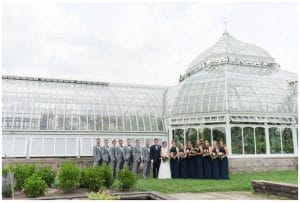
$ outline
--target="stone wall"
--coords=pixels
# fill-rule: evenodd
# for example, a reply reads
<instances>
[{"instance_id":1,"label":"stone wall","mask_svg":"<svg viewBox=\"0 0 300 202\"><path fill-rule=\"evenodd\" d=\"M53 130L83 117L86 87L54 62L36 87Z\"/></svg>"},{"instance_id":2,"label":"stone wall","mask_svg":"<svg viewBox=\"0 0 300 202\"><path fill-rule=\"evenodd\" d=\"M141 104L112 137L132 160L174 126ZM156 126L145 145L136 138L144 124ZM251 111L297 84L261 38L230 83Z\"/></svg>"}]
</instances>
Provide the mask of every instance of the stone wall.
<instances>
[{"instance_id":1,"label":"stone wall","mask_svg":"<svg viewBox=\"0 0 300 202\"><path fill-rule=\"evenodd\" d=\"M298 168L298 158L296 157L261 157L259 158L230 158L229 161L229 168L230 172L241 172L258 171L262 171L281 170L293 170L291 169L297 170Z\"/></svg>"},{"instance_id":2,"label":"stone wall","mask_svg":"<svg viewBox=\"0 0 300 202\"><path fill-rule=\"evenodd\" d=\"M263 158L229 158L229 170L231 173L238 172L262 171L279 170L292 170L290 169L298 170L298 157L271 157L267 158L265 157ZM76 161L77 165L81 167L85 167L92 166L92 157L83 157L79 158L31 158L29 159L19 158L3 159L2 162L4 167L8 163L13 164L18 162L39 164L40 165L49 165L56 169L60 167L63 162L70 161Z\"/></svg>"},{"instance_id":3,"label":"stone wall","mask_svg":"<svg viewBox=\"0 0 300 202\"><path fill-rule=\"evenodd\" d=\"M270 181L258 180L253 180L251 181L254 191L256 192L270 194L279 196L283 196L292 199L297 200L298 198L298 186L296 185L291 184L287 183L279 183Z\"/></svg>"}]
</instances>

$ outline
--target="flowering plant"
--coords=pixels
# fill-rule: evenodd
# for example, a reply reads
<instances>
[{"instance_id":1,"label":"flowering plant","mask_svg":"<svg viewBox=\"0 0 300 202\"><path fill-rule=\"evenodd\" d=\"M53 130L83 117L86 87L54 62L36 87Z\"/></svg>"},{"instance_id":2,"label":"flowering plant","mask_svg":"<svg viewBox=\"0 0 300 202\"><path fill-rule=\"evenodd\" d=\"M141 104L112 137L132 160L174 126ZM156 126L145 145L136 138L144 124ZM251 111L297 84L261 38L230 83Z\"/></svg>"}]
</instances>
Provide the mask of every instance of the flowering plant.
<instances>
[{"instance_id":1,"label":"flowering plant","mask_svg":"<svg viewBox=\"0 0 300 202\"><path fill-rule=\"evenodd\" d=\"M6 197L11 197L15 188L16 183L15 182L14 174L11 172L7 172L9 173L5 176L2 176L2 195Z\"/></svg>"}]
</instances>

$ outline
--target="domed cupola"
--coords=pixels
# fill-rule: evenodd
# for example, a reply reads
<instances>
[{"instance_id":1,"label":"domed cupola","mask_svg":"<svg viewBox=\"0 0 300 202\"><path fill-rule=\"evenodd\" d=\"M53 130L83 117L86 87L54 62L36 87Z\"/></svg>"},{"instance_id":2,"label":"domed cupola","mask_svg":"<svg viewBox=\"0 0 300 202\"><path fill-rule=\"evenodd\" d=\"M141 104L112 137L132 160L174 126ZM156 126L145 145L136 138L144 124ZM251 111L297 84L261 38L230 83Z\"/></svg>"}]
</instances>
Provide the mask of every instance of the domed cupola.
<instances>
[{"instance_id":1,"label":"domed cupola","mask_svg":"<svg viewBox=\"0 0 300 202\"><path fill-rule=\"evenodd\" d=\"M226 63L231 64L259 66L264 67L271 66L275 66L275 60L268 52L261 48L255 45L237 40L228 33L224 32L221 37L217 42L217 43L212 46L203 52L194 59L188 67L183 76L182 80L196 72L200 69L207 66L211 66L220 65Z\"/></svg>"},{"instance_id":2,"label":"domed cupola","mask_svg":"<svg viewBox=\"0 0 300 202\"><path fill-rule=\"evenodd\" d=\"M167 90L165 100L165 108L164 113L166 117L183 116L197 116L207 114L246 114L250 115L257 114L263 115L270 114L294 115L297 108L297 103L291 107L291 101L287 100L287 96L294 100L294 90L290 85L290 81L297 81L297 74L281 70L273 57L265 50L255 45L239 41L234 38L225 31L217 43L209 48L194 59L177 85Z\"/></svg>"}]
</instances>

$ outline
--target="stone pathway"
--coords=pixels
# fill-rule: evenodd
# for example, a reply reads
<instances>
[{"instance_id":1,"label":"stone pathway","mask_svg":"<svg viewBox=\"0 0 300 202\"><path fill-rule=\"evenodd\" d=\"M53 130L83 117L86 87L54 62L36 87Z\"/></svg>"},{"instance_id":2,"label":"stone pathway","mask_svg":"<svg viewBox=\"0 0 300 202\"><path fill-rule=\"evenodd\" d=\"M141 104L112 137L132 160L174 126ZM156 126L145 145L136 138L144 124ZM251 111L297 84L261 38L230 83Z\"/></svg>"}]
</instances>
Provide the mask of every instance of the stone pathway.
<instances>
[{"instance_id":1,"label":"stone pathway","mask_svg":"<svg viewBox=\"0 0 300 202\"><path fill-rule=\"evenodd\" d=\"M288 199L284 197L280 197L272 195L267 195L259 193L247 192L239 191L236 191L232 192L216 192L196 193L189 193L163 194L169 196L175 199L184 200L273 200Z\"/></svg>"}]
</instances>

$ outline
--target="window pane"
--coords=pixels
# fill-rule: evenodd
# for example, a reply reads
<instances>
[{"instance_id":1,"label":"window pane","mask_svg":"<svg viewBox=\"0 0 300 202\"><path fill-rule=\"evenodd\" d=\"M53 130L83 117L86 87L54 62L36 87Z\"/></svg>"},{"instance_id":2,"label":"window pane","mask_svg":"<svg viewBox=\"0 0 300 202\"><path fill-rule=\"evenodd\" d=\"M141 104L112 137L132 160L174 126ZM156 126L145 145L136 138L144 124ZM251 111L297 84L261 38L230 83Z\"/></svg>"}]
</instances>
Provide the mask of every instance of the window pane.
<instances>
[{"instance_id":1,"label":"window pane","mask_svg":"<svg viewBox=\"0 0 300 202\"><path fill-rule=\"evenodd\" d=\"M215 140L219 142L221 140L225 141L224 142L224 144L226 144L226 140L225 129L224 127L219 127L217 128L213 128L213 140Z\"/></svg>"},{"instance_id":2,"label":"window pane","mask_svg":"<svg viewBox=\"0 0 300 202\"><path fill-rule=\"evenodd\" d=\"M178 146L181 142L182 143L184 144L184 130L182 129L174 129L176 130L172 130L173 138L173 140L175 140Z\"/></svg>"},{"instance_id":3,"label":"window pane","mask_svg":"<svg viewBox=\"0 0 300 202\"><path fill-rule=\"evenodd\" d=\"M94 126L95 128L94 121L94 115L88 115L88 130L95 130L95 129Z\"/></svg>"},{"instance_id":4,"label":"window pane","mask_svg":"<svg viewBox=\"0 0 300 202\"><path fill-rule=\"evenodd\" d=\"M163 131L163 123L161 119L162 118L157 118L158 128L159 131Z\"/></svg>"},{"instance_id":5,"label":"window pane","mask_svg":"<svg viewBox=\"0 0 300 202\"><path fill-rule=\"evenodd\" d=\"M231 144L232 154L243 154L242 141L242 129L239 127L232 127L231 130Z\"/></svg>"},{"instance_id":6,"label":"window pane","mask_svg":"<svg viewBox=\"0 0 300 202\"><path fill-rule=\"evenodd\" d=\"M243 128L244 144L244 150L245 154L253 154L255 153L254 136L254 132L253 128L249 127L245 127L246 128Z\"/></svg>"},{"instance_id":7,"label":"window pane","mask_svg":"<svg viewBox=\"0 0 300 202\"><path fill-rule=\"evenodd\" d=\"M293 143L292 132L291 128L284 128L282 131L282 137L283 149L283 153L294 153Z\"/></svg>"},{"instance_id":8,"label":"window pane","mask_svg":"<svg viewBox=\"0 0 300 202\"><path fill-rule=\"evenodd\" d=\"M281 153L281 145L280 132L279 128L269 128L269 135L270 149L270 153L272 154L276 154Z\"/></svg>"},{"instance_id":9,"label":"window pane","mask_svg":"<svg viewBox=\"0 0 300 202\"><path fill-rule=\"evenodd\" d=\"M209 128L200 128L199 131L199 139L202 140L208 140L211 145L211 129Z\"/></svg>"},{"instance_id":10,"label":"window pane","mask_svg":"<svg viewBox=\"0 0 300 202\"><path fill-rule=\"evenodd\" d=\"M255 132L256 144L256 154L265 154L266 152L266 147L265 132L265 128L259 127L257 128L255 128Z\"/></svg>"},{"instance_id":11,"label":"window pane","mask_svg":"<svg viewBox=\"0 0 300 202\"><path fill-rule=\"evenodd\" d=\"M188 143L190 140L192 144L195 145L196 145L197 136L197 132L196 129L192 128L189 128L186 132L186 140L185 147L189 146L188 145Z\"/></svg>"},{"instance_id":12,"label":"window pane","mask_svg":"<svg viewBox=\"0 0 300 202\"><path fill-rule=\"evenodd\" d=\"M102 120L100 115L96 115L95 117L96 127L97 132L98 131L102 131Z\"/></svg>"}]
</instances>

